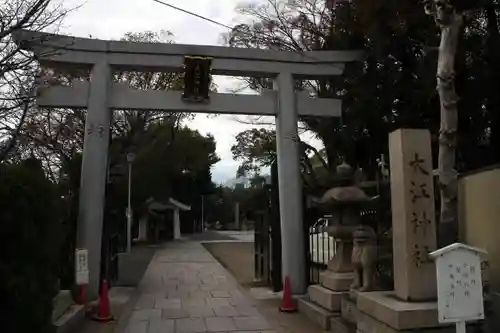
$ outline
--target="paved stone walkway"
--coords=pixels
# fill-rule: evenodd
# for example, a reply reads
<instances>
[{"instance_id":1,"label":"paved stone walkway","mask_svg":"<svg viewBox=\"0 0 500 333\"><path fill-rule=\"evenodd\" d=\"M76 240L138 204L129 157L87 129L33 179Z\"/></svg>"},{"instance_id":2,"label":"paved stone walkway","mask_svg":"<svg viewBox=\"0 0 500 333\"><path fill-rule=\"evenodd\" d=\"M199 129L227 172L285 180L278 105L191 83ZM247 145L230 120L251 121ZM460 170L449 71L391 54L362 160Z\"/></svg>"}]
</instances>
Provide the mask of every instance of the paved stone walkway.
<instances>
[{"instance_id":1,"label":"paved stone walkway","mask_svg":"<svg viewBox=\"0 0 500 333\"><path fill-rule=\"evenodd\" d=\"M238 285L232 277L205 249L200 243L191 241L169 243L156 252L139 286L140 296L128 321L125 333L199 333L203 332L276 333L252 305L250 300L241 292Z\"/></svg>"}]
</instances>

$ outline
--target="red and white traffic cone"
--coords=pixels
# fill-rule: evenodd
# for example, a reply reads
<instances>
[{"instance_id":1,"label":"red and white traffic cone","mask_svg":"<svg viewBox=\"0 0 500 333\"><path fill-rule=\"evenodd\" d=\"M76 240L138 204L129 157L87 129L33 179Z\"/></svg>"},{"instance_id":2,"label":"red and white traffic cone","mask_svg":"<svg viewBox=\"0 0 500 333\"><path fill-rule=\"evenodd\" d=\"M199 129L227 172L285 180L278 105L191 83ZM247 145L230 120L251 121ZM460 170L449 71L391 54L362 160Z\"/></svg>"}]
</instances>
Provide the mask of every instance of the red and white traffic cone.
<instances>
[{"instance_id":1,"label":"red and white traffic cone","mask_svg":"<svg viewBox=\"0 0 500 333\"><path fill-rule=\"evenodd\" d=\"M285 279L282 302L279 309L282 312L289 312L287 313L295 312L298 310L297 309L292 298L292 294L291 289L289 277L287 276Z\"/></svg>"},{"instance_id":2,"label":"red and white traffic cone","mask_svg":"<svg viewBox=\"0 0 500 333\"><path fill-rule=\"evenodd\" d=\"M86 285L80 285L79 288L79 295L78 304L83 305L84 305L85 309L87 306L87 300L86 289Z\"/></svg>"},{"instance_id":3,"label":"red and white traffic cone","mask_svg":"<svg viewBox=\"0 0 500 333\"><path fill-rule=\"evenodd\" d=\"M114 318L111 314L110 309L110 304L108 290L108 285L107 280L103 280L102 284L102 288L99 301L98 310L97 314L93 319L100 322L109 322L114 320Z\"/></svg>"}]
</instances>

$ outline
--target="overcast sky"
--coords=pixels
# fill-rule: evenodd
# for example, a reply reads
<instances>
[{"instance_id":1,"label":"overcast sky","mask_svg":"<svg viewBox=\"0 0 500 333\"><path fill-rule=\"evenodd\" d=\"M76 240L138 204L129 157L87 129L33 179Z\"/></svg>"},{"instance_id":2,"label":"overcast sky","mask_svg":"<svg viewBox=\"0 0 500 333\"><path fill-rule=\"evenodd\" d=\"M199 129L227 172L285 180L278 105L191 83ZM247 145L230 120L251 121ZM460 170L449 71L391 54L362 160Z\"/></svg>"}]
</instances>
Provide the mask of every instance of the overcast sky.
<instances>
[{"instance_id":1,"label":"overcast sky","mask_svg":"<svg viewBox=\"0 0 500 333\"><path fill-rule=\"evenodd\" d=\"M157 3L151 0L72 0L64 0L65 6L74 6L82 4L80 8L69 15L60 29L60 33L81 37L89 37L101 39L118 39L128 32L155 31L168 30L172 32L176 43L189 44L222 45L221 34L227 32L226 28L217 25ZM212 170L213 180L219 184L235 176L238 162L233 161L230 149L231 145L235 142L234 137L240 132L256 126L243 124L236 121L234 116L219 116L215 118L200 114L187 125L205 134L212 133L217 141L217 152L221 159ZM229 26L233 26L242 20L234 10L241 0L164 0L173 5L193 12ZM238 80L226 77L216 77L215 82L218 86L219 92L227 92L242 84ZM317 140L313 140L306 136L308 141L316 146L320 146ZM264 0L252 0L252 2L261 2Z\"/></svg>"}]
</instances>

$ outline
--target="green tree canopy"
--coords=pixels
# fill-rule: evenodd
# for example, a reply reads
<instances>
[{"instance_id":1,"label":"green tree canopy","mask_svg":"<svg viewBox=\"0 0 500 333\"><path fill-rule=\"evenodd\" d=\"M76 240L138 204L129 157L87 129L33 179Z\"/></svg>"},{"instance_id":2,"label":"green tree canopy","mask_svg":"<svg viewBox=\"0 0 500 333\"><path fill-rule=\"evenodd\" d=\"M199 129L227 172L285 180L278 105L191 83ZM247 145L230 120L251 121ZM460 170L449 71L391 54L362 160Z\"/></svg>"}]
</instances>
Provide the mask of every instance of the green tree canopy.
<instances>
[{"instance_id":1,"label":"green tree canopy","mask_svg":"<svg viewBox=\"0 0 500 333\"><path fill-rule=\"evenodd\" d=\"M365 60L348 65L342 77L296 84L298 88L310 90L321 97L334 97L343 99L343 120L312 117L303 117L301 122L324 142L327 165L331 170L340 159L345 159L354 166L360 166L370 174L377 169L376 159L388 150L388 133L399 127L428 128L433 134L433 145L437 145L437 134L439 126L439 102L435 89L435 76L439 31L431 18L425 15L422 5L412 0L388 1L338 1L330 8L325 8L325 2L300 0L295 1L273 0L263 4L247 3L240 6L237 11L251 22L239 25L226 36L228 45L240 47L252 47L300 52L308 50L359 49L365 50ZM498 0L488 0L488 5L467 20L457 58L457 91L460 97L459 116L458 170L464 171L500 161L500 97L489 87L495 87L500 79L498 59L500 44L498 25ZM247 79L251 88L271 88L271 81L262 79Z\"/></svg>"},{"instance_id":2,"label":"green tree canopy","mask_svg":"<svg viewBox=\"0 0 500 333\"><path fill-rule=\"evenodd\" d=\"M237 171L237 176L244 176L250 173L259 173L262 167L269 167L276 158L276 139L275 130L261 129L252 129L241 132L235 137L236 143L231 148L233 159L241 161L241 163Z\"/></svg>"},{"instance_id":3,"label":"green tree canopy","mask_svg":"<svg viewBox=\"0 0 500 333\"><path fill-rule=\"evenodd\" d=\"M188 204L195 203L195 197L212 190L210 168L220 160L216 153L216 142L212 135L205 136L186 127L181 127L173 131L167 124L158 124L148 129L154 139L147 146L141 147L134 162L133 178L135 186L135 198L142 202L151 197L158 199L166 199L171 196Z\"/></svg>"},{"instance_id":4,"label":"green tree canopy","mask_svg":"<svg viewBox=\"0 0 500 333\"><path fill-rule=\"evenodd\" d=\"M35 159L29 159L17 164L0 164L0 220L2 224L2 241L0 247L0 292L2 296L2 301L0 307L0 316L4 332L35 332L48 333L55 332L52 321L53 300L58 290L57 280L59 271L59 243L61 234L60 217L60 204L54 185L46 178L40 162Z\"/></svg>"},{"instance_id":5,"label":"green tree canopy","mask_svg":"<svg viewBox=\"0 0 500 333\"><path fill-rule=\"evenodd\" d=\"M258 182L262 168L270 167L276 159L276 131L267 129L251 129L239 133L236 137L236 143L230 148L234 159L241 162L237 171L237 176L253 176L252 180ZM324 153L322 154L314 147L301 140L301 156L300 161L301 165L302 177L306 186L315 189L320 186L323 187L328 187L329 177L327 171L329 168L325 161Z\"/></svg>"}]
</instances>

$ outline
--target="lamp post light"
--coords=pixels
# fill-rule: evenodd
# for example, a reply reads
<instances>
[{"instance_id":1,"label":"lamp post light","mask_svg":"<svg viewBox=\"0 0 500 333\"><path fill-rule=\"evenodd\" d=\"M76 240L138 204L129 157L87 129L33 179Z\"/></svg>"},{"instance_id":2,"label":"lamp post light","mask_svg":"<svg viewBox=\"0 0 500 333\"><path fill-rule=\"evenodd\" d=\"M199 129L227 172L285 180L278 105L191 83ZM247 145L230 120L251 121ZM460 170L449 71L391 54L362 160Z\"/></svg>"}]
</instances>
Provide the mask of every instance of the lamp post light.
<instances>
[{"instance_id":1,"label":"lamp post light","mask_svg":"<svg viewBox=\"0 0 500 333\"><path fill-rule=\"evenodd\" d=\"M205 230L205 225L204 218L205 220L204 211L204 194L201 194L201 230L202 228L201 232L204 232Z\"/></svg>"},{"instance_id":2,"label":"lamp post light","mask_svg":"<svg viewBox=\"0 0 500 333\"><path fill-rule=\"evenodd\" d=\"M131 245L132 237L131 233L132 223L132 217L133 219L131 204L131 196L132 174L132 165L135 158L135 154L131 153L127 153L128 173L128 203L126 215L127 219L127 252L130 253L131 251Z\"/></svg>"}]
</instances>

